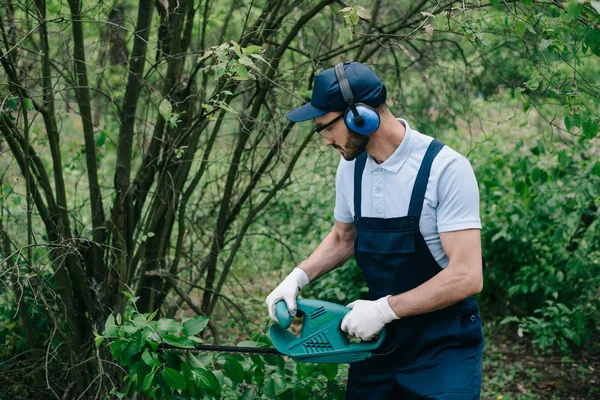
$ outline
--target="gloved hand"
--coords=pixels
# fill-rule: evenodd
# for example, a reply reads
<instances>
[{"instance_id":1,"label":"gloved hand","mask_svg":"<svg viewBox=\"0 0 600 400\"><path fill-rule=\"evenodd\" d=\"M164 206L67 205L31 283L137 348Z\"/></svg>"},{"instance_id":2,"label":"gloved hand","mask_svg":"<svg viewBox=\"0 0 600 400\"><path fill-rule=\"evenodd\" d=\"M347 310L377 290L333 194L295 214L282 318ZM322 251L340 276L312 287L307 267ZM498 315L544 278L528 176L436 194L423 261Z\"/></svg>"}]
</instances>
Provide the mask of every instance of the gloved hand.
<instances>
[{"instance_id":1,"label":"gloved hand","mask_svg":"<svg viewBox=\"0 0 600 400\"><path fill-rule=\"evenodd\" d=\"M291 316L295 316L297 311L296 298L299 291L304 287L309 284L309 279L306 273L300 268L296 267L279 285L276 289L271 292L266 299L266 303L268 307L269 315L274 321L279 322L275 315L275 306L282 298L286 303L289 312Z\"/></svg>"},{"instance_id":2,"label":"gloved hand","mask_svg":"<svg viewBox=\"0 0 600 400\"><path fill-rule=\"evenodd\" d=\"M383 329L385 325L399 318L391 308L388 302L388 295L375 301L358 300L347 305L352 309L344 318L341 325L341 329L349 334L366 341L370 340Z\"/></svg>"}]
</instances>

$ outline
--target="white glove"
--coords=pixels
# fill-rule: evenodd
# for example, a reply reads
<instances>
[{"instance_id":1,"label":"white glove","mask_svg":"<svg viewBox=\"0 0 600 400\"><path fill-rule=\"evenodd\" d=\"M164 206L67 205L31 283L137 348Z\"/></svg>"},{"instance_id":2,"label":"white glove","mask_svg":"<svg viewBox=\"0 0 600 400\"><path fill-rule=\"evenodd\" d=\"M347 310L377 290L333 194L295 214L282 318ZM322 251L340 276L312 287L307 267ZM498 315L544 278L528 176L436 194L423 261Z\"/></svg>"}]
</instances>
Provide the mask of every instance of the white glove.
<instances>
[{"instance_id":1,"label":"white glove","mask_svg":"<svg viewBox=\"0 0 600 400\"><path fill-rule=\"evenodd\" d=\"M388 295L375 301L358 300L347 305L351 310L344 318L341 325L341 329L351 335L366 341L370 340L383 329L385 325L399 318L394 312L388 302Z\"/></svg>"},{"instance_id":2,"label":"white glove","mask_svg":"<svg viewBox=\"0 0 600 400\"><path fill-rule=\"evenodd\" d=\"M286 303L289 312L291 316L295 316L297 311L296 300L299 291L307 285L309 284L309 279L306 273L300 268L296 267L279 285L278 287L269 294L265 301L268 307L269 315L274 321L279 322L275 315L275 306L282 298Z\"/></svg>"}]
</instances>

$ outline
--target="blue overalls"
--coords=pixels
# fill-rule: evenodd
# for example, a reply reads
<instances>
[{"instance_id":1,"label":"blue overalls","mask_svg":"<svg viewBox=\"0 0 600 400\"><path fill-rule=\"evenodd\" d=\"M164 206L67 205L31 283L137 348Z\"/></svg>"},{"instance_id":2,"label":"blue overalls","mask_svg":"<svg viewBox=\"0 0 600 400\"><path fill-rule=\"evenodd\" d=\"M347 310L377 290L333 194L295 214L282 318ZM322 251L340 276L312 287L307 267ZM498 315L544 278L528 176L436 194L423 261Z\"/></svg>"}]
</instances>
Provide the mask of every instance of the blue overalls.
<instances>
[{"instance_id":1,"label":"blue overalls","mask_svg":"<svg viewBox=\"0 0 600 400\"><path fill-rule=\"evenodd\" d=\"M390 341L388 345L389 353L350 365L346 399L405 399L468 400L480 398L482 352L484 342L480 316L475 299L471 296L445 309L421 315L402 318L387 325ZM368 153L364 153L355 160L354 187L355 224L357 232L354 245L354 256L368 284L370 301L389 295L396 295L410 290L429 280L442 269L432 255L419 229L419 222L432 163L444 144L434 139L427 150L420 167L412 193L407 216L386 219L361 216L361 181Z\"/></svg>"}]
</instances>

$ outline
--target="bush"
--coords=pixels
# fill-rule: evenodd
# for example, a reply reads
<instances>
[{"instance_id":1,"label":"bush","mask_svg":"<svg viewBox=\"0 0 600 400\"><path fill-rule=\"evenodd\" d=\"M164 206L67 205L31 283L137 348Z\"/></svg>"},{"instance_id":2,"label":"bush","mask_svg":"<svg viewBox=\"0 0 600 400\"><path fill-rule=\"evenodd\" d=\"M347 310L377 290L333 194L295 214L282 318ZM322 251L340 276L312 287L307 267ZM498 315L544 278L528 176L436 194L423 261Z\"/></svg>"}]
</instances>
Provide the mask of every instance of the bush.
<instances>
[{"instance_id":1,"label":"bush","mask_svg":"<svg viewBox=\"0 0 600 400\"><path fill-rule=\"evenodd\" d=\"M203 342L198 336L208 325L208 318L199 316L179 321L165 318L154 321L157 313L141 314L135 310L123 321L120 315L108 317L103 335L96 335L96 345L100 346L106 339L112 355L126 370L124 391L120 392L116 388L112 391L119 399L141 391L152 398L171 399L201 398L206 399L319 399L326 395L328 399L344 399L346 386L338 380L338 365L319 365L303 363L286 362L283 357L218 353L205 353L201 355L193 351L195 344ZM255 333L249 341L239 342L239 346L262 347L273 346L267 336L261 333ZM161 344L181 348L181 351L161 348ZM133 303L138 299L132 298Z\"/></svg>"},{"instance_id":2,"label":"bush","mask_svg":"<svg viewBox=\"0 0 600 400\"><path fill-rule=\"evenodd\" d=\"M556 345L567 352L570 345L581 346L591 339L597 328L600 278L600 234L597 210L600 199L600 163L592 156L587 139L581 139L569 145L558 143L550 150L541 141L531 148L521 139L515 144L508 143L506 139L496 137L481 145L471 159L479 181L481 193L484 255L488 263L483 299L490 305L508 309L516 317L504 321L518 321L522 331L532 333L539 348L546 349ZM506 314L506 310L498 308L500 312Z\"/></svg>"}]
</instances>

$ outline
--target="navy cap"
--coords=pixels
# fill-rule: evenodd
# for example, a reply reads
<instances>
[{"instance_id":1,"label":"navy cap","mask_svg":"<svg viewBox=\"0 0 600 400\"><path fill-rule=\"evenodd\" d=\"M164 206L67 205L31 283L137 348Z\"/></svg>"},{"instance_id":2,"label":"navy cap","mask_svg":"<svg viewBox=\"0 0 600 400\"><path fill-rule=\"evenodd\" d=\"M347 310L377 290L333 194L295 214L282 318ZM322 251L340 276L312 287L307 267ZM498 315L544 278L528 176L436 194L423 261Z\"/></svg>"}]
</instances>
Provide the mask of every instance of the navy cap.
<instances>
[{"instance_id":1,"label":"navy cap","mask_svg":"<svg viewBox=\"0 0 600 400\"><path fill-rule=\"evenodd\" d=\"M334 68L330 68L318 74L315 78L312 94L311 102L300 107L286 114L286 117L293 122L299 122L309 120L315 118L333 111L342 111L346 110L348 106L345 101L341 92ZM364 103L372 107L376 107L384 103L386 99L386 92L385 87L382 81L372 69L358 62L347 62L343 64L354 98L355 103Z\"/></svg>"}]
</instances>

